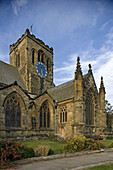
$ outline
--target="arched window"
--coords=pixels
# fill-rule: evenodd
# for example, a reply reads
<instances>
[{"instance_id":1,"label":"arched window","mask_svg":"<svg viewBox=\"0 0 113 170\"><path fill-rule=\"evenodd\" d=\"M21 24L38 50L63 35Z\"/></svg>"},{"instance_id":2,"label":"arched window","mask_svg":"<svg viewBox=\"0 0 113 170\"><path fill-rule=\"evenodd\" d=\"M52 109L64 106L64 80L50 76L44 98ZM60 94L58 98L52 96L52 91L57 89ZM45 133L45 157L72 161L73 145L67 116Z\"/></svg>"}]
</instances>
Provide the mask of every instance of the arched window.
<instances>
[{"instance_id":1,"label":"arched window","mask_svg":"<svg viewBox=\"0 0 113 170\"><path fill-rule=\"evenodd\" d=\"M38 51L38 62L40 62L40 51Z\"/></svg>"},{"instance_id":2,"label":"arched window","mask_svg":"<svg viewBox=\"0 0 113 170\"><path fill-rule=\"evenodd\" d=\"M32 63L34 66L34 54L35 52L33 48L32 53Z\"/></svg>"},{"instance_id":3,"label":"arched window","mask_svg":"<svg viewBox=\"0 0 113 170\"><path fill-rule=\"evenodd\" d=\"M44 102L41 107L40 110L40 127L45 128L49 128L50 126L50 114L49 107L47 102Z\"/></svg>"},{"instance_id":4,"label":"arched window","mask_svg":"<svg viewBox=\"0 0 113 170\"><path fill-rule=\"evenodd\" d=\"M49 60L47 58L47 72L49 68Z\"/></svg>"},{"instance_id":5,"label":"arched window","mask_svg":"<svg viewBox=\"0 0 113 170\"><path fill-rule=\"evenodd\" d=\"M65 122L67 122L67 108L68 107L64 106L60 108L60 123Z\"/></svg>"},{"instance_id":6,"label":"arched window","mask_svg":"<svg viewBox=\"0 0 113 170\"><path fill-rule=\"evenodd\" d=\"M44 52L41 50L39 50L38 53L38 62L40 62L44 63Z\"/></svg>"},{"instance_id":7,"label":"arched window","mask_svg":"<svg viewBox=\"0 0 113 170\"><path fill-rule=\"evenodd\" d=\"M8 127L21 127L21 112L20 101L18 101L18 98L16 93L12 93L6 100L5 109L5 126Z\"/></svg>"},{"instance_id":8,"label":"arched window","mask_svg":"<svg viewBox=\"0 0 113 170\"><path fill-rule=\"evenodd\" d=\"M16 57L16 67L20 67L20 52L17 52Z\"/></svg>"},{"instance_id":9,"label":"arched window","mask_svg":"<svg viewBox=\"0 0 113 170\"><path fill-rule=\"evenodd\" d=\"M91 92L89 92L87 93L86 102L86 124L89 125L93 125L94 123L94 108L93 97Z\"/></svg>"}]
</instances>

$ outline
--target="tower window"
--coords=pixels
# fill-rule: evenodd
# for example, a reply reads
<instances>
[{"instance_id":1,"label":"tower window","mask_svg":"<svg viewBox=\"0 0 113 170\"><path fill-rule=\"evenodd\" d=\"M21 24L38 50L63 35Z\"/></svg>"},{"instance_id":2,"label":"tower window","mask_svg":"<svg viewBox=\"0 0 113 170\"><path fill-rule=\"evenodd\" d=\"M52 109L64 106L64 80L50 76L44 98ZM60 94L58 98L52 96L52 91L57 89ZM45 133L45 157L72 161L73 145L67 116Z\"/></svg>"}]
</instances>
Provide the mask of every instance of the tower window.
<instances>
[{"instance_id":1,"label":"tower window","mask_svg":"<svg viewBox=\"0 0 113 170\"><path fill-rule=\"evenodd\" d=\"M32 63L34 66L34 50L32 50Z\"/></svg>"},{"instance_id":2,"label":"tower window","mask_svg":"<svg viewBox=\"0 0 113 170\"><path fill-rule=\"evenodd\" d=\"M20 67L20 54L19 51L16 55L16 67Z\"/></svg>"},{"instance_id":3,"label":"tower window","mask_svg":"<svg viewBox=\"0 0 113 170\"><path fill-rule=\"evenodd\" d=\"M47 72L49 67L49 62L47 58Z\"/></svg>"},{"instance_id":4,"label":"tower window","mask_svg":"<svg viewBox=\"0 0 113 170\"><path fill-rule=\"evenodd\" d=\"M44 61L43 52L42 55L41 61L43 64Z\"/></svg>"},{"instance_id":5,"label":"tower window","mask_svg":"<svg viewBox=\"0 0 113 170\"><path fill-rule=\"evenodd\" d=\"M40 62L40 52L38 52L38 62Z\"/></svg>"}]
</instances>

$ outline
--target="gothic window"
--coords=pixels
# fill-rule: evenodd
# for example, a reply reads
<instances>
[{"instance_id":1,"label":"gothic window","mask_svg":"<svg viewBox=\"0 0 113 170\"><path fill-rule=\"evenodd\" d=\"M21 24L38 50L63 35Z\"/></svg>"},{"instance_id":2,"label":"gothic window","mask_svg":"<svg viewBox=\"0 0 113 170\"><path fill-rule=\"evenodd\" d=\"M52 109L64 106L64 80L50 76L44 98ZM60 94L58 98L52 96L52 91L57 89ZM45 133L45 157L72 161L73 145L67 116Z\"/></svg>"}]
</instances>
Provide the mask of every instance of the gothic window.
<instances>
[{"instance_id":1,"label":"gothic window","mask_svg":"<svg viewBox=\"0 0 113 170\"><path fill-rule=\"evenodd\" d=\"M16 55L16 67L20 67L20 52L17 52Z\"/></svg>"},{"instance_id":2,"label":"gothic window","mask_svg":"<svg viewBox=\"0 0 113 170\"><path fill-rule=\"evenodd\" d=\"M94 117L94 106L93 101L92 94L88 92L87 94L86 103L86 124L89 125L93 125L94 121L93 123Z\"/></svg>"},{"instance_id":3,"label":"gothic window","mask_svg":"<svg viewBox=\"0 0 113 170\"><path fill-rule=\"evenodd\" d=\"M50 126L50 114L49 107L47 103L48 102L44 102L41 107L40 110L40 127L47 128L51 127Z\"/></svg>"},{"instance_id":4,"label":"gothic window","mask_svg":"<svg viewBox=\"0 0 113 170\"><path fill-rule=\"evenodd\" d=\"M60 108L60 123L65 122L67 122L67 107L66 106L62 106L64 107Z\"/></svg>"},{"instance_id":5,"label":"gothic window","mask_svg":"<svg viewBox=\"0 0 113 170\"><path fill-rule=\"evenodd\" d=\"M49 62L47 58L47 72L49 67Z\"/></svg>"},{"instance_id":6,"label":"gothic window","mask_svg":"<svg viewBox=\"0 0 113 170\"><path fill-rule=\"evenodd\" d=\"M32 129L36 129L36 118L35 117L31 117L31 121Z\"/></svg>"},{"instance_id":7,"label":"gothic window","mask_svg":"<svg viewBox=\"0 0 113 170\"><path fill-rule=\"evenodd\" d=\"M39 50L38 53L38 62L40 62L44 63L44 52L41 50Z\"/></svg>"},{"instance_id":8,"label":"gothic window","mask_svg":"<svg viewBox=\"0 0 113 170\"><path fill-rule=\"evenodd\" d=\"M40 62L40 50L38 53L38 62Z\"/></svg>"},{"instance_id":9,"label":"gothic window","mask_svg":"<svg viewBox=\"0 0 113 170\"><path fill-rule=\"evenodd\" d=\"M32 53L32 63L34 66L34 54L35 52L33 48Z\"/></svg>"},{"instance_id":10,"label":"gothic window","mask_svg":"<svg viewBox=\"0 0 113 170\"><path fill-rule=\"evenodd\" d=\"M17 98L16 93L12 93L8 98L6 102L5 109L5 126L8 127L21 127L21 110L20 103Z\"/></svg>"},{"instance_id":11,"label":"gothic window","mask_svg":"<svg viewBox=\"0 0 113 170\"><path fill-rule=\"evenodd\" d=\"M44 60L43 53L42 54L41 61L43 64Z\"/></svg>"}]
</instances>

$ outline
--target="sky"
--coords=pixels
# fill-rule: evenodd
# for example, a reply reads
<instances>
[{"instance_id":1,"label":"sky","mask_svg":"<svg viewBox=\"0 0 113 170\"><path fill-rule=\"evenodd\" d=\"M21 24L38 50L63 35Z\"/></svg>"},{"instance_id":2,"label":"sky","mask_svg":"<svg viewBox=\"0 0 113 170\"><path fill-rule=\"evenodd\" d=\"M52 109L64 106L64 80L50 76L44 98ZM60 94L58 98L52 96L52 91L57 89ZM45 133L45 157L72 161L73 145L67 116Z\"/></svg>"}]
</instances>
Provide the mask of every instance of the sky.
<instances>
[{"instance_id":1,"label":"sky","mask_svg":"<svg viewBox=\"0 0 113 170\"><path fill-rule=\"evenodd\" d=\"M77 56L79 56L83 75L86 74L88 70L88 64L91 63L93 73L98 90L100 86L101 75L103 76L104 84L106 92L106 98L113 106L113 0L0 0L0 60L9 63L9 46L17 41L25 31L28 27L28 30L33 23L32 31L34 35L38 38L42 40L48 45L54 49L54 81L55 85L58 85L74 79L74 75L76 68Z\"/></svg>"}]
</instances>

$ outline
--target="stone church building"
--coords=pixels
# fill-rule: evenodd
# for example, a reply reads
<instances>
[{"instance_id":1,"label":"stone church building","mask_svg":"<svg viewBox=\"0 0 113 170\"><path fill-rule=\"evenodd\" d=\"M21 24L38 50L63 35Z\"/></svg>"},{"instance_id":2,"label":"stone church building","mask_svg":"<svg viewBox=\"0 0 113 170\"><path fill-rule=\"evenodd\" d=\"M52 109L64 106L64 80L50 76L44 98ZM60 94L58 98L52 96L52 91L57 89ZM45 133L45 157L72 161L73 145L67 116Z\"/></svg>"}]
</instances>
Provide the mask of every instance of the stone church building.
<instances>
[{"instance_id":1,"label":"stone church building","mask_svg":"<svg viewBox=\"0 0 113 170\"><path fill-rule=\"evenodd\" d=\"M42 41L30 33L27 28L26 31L16 43L10 45L10 64L5 63L2 61L0 61L0 138L5 136L10 137L27 137L27 136L44 134L53 133L65 138L70 137L80 136L84 136L90 134L96 134L101 135L105 133L106 127L105 97L105 90L102 76L101 78L99 92L98 92L92 71L91 65L89 63L89 69L87 74L83 75L81 70L80 59L78 56L77 61L77 65L75 66L76 70L74 74L74 79L58 86L55 86L53 82L53 48L51 48Z\"/></svg>"}]
</instances>

